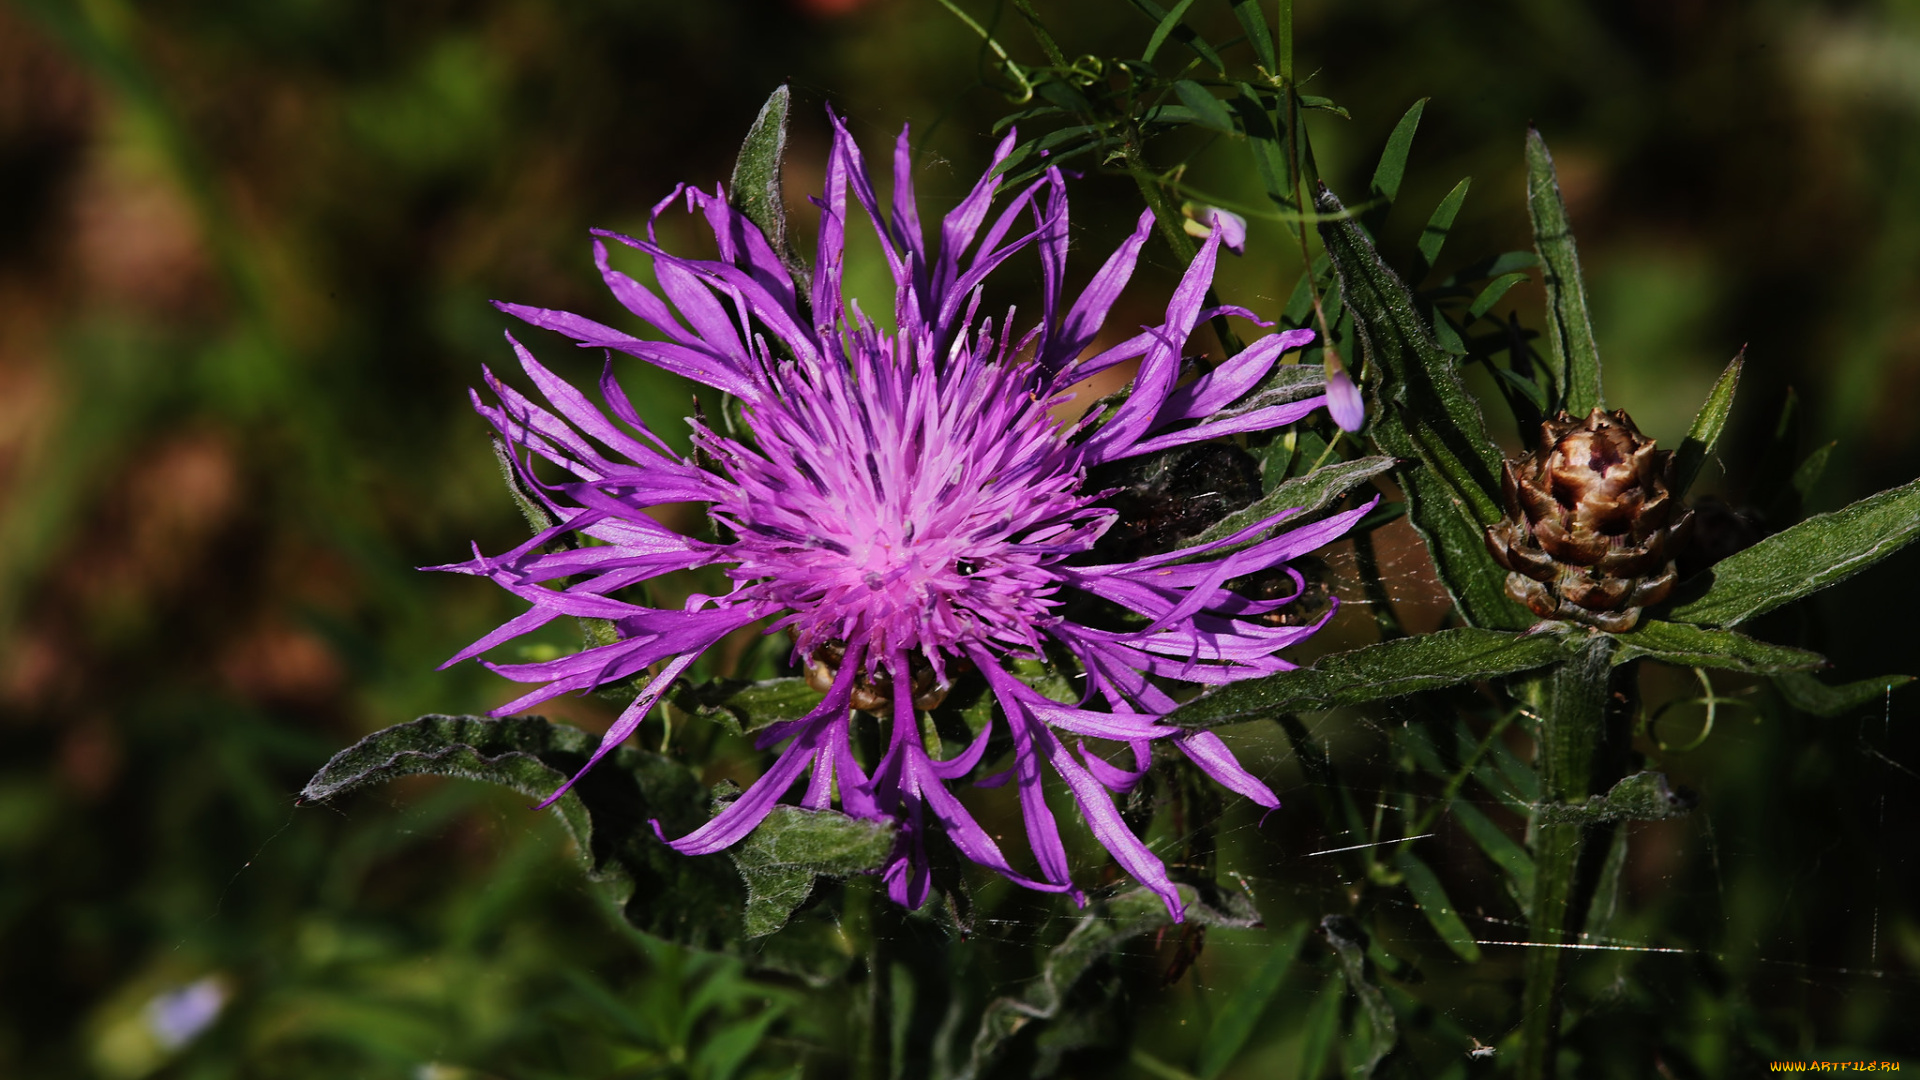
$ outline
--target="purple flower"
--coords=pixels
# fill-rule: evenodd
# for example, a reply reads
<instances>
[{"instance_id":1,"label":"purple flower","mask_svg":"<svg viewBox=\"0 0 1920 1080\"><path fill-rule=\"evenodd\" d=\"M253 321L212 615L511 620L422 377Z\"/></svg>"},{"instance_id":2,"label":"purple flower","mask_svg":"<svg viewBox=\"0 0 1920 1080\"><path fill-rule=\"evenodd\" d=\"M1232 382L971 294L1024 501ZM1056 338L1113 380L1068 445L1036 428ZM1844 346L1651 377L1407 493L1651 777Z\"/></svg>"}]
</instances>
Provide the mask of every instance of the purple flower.
<instances>
[{"instance_id":1,"label":"purple flower","mask_svg":"<svg viewBox=\"0 0 1920 1080\"><path fill-rule=\"evenodd\" d=\"M1327 350L1325 362L1325 381L1328 412L1338 427L1347 432L1359 432L1365 425L1364 399L1352 378L1332 351Z\"/></svg>"},{"instance_id":2,"label":"purple flower","mask_svg":"<svg viewBox=\"0 0 1920 1080\"><path fill-rule=\"evenodd\" d=\"M1325 404L1325 395L1241 403L1286 352L1312 340L1308 329L1268 336L1183 386L1180 351L1197 325L1222 310L1202 307L1225 229L1208 238L1170 300L1164 321L1090 357L1086 354L1133 270L1153 222L1148 213L1069 307L1062 297L1069 232L1063 177L1053 169L994 214L995 169L928 236L916 211L905 131L896 145L891 212L883 211L856 145L836 117L811 292L803 296L759 230L716 192L680 189L654 208L655 220L678 200L712 227L718 259L684 259L645 239L598 231L595 258L614 297L658 332L648 341L570 313L500 303L502 310L589 347L621 352L738 397L750 440L695 426L698 461L677 458L641 421L608 367L600 382L604 412L513 342L522 368L549 404L543 407L486 373L499 404L474 403L515 450L523 478L559 522L508 553L442 568L489 577L533 606L448 661L471 658L564 614L612 621L619 639L551 662L488 665L509 678L541 685L498 713L656 672L608 732L587 767L627 738L674 679L727 633L767 620L766 633L785 631L825 698L809 715L761 731L761 748L786 744L771 769L710 822L670 844L686 854L714 853L743 839L805 775L801 806L899 822L898 844L884 875L894 900L917 908L930 891L926 835L936 825L964 856L1032 889L1074 892L1058 825L1041 792L1044 770L1064 778L1089 827L1121 865L1181 911L1163 863L1124 825L1111 799L1145 775L1151 742L1167 738L1217 781L1269 808L1279 802L1214 736L1157 722L1175 704L1156 679L1218 684L1292 668L1274 653L1316 631L1259 619L1293 599L1248 600L1224 583L1277 567L1342 535L1365 509L1279 532L1286 511L1212 543L1125 563L1092 563L1088 554L1117 516L1085 482L1088 468L1186 444L1293 423ZM946 786L974 771L1001 722L1016 748L1012 770L1038 875L1021 875ZM961 755L942 761L924 743L914 701L970 669L980 671L1002 711ZM878 233L895 282L896 333L880 330L842 292L849 190ZM1023 333L978 315L983 281L1011 255L1032 247L1044 276L1041 321ZM1134 358L1140 363L1130 396L1101 423L1098 411L1064 426L1049 415L1069 384ZM666 611L620 599L619 590L671 571L724 564L734 588ZM1085 697L1071 705L1052 700L1004 669L1009 658L1038 656L1050 644L1074 656L1085 673ZM704 502L722 540L682 537L651 520L646 507ZM1087 626L1062 614L1075 591L1137 613L1129 628ZM863 764L848 738L854 708L891 722L882 757ZM610 267L605 240L651 257L659 292ZM1125 743L1134 768L1110 765L1085 740ZM559 480L537 480L530 457L558 466ZM1010 135L996 151L996 169L1015 145ZM594 543L554 548L570 532Z\"/></svg>"}]
</instances>

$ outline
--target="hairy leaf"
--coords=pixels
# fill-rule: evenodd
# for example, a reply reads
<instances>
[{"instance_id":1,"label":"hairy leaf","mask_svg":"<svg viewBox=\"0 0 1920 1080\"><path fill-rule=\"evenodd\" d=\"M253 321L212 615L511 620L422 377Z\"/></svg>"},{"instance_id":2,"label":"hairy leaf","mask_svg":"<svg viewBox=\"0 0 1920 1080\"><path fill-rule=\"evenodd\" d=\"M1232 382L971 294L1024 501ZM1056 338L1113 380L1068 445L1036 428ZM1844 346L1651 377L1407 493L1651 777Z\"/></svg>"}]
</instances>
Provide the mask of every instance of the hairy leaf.
<instances>
[{"instance_id":1,"label":"hairy leaf","mask_svg":"<svg viewBox=\"0 0 1920 1080\"><path fill-rule=\"evenodd\" d=\"M743 925L747 938L758 938L782 929L791 915L812 893L817 876L840 878L881 868L893 847L895 830L891 823L861 820L833 811L811 811L782 804L729 853L749 889Z\"/></svg>"},{"instance_id":2,"label":"hairy leaf","mask_svg":"<svg viewBox=\"0 0 1920 1080\"><path fill-rule=\"evenodd\" d=\"M1577 250L1550 153L1538 130L1530 126L1526 142L1528 208L1537 250L1546 267L1545 278L1548 300L1549 339L1557 383L1564 387L1564 409L1578 418L1603 405L1600 364Z\"/></svg>"},{"instance_id":3,"label":"hairy leaf","mask_svg":"<svg viewBox=\"0 0 1920 1080\"><path fill-rule=\"evenodd\" d=\"M825 695L810 686L804 678L788 677L750 682L735 680L716 680L700 685L683 684L675 688L668 699L673 706L697 718L720 723L741 733L750 733L776 722L804 717L820 704Z\"/></svg>"},{"instance_id":4,"label":"hairy leaf","mask_svg":"<svg viewBox=\"0 0 1920 1080\"><path fill-rule=\"evenodd\" d=\"M1325 657L1309 667L1230 684L1167 713L1165 723L1192 728L1207 728L1301 711L1334 708L1519 673L1551 664L1567 657L1561 642L1551 635L1524 635L1474 628L1456 628L1416 637L1403 638Z\"/></svg>"},{"instance_id":5,"label":"hairy leaf","mask_svg":"<svg viewBox=\"0 0 1920 1080\"><path fill-rule=\"evenodd\" d=\"M1280 482L1253 504L1232 513L1180 545L1187 547L1229 536L1265 518L1288 508L1297 508L1307 515L1322 509L1359 484L1393 467L1395 459L1383 456L1372 456L1329 464L1299 477Z\"/></svg>"},{"instance_id":6,"label":"hairy leaf","mask_svg":"<svg viewBox=\"0 0 1920 1080\"><path fill-rule=\"evenodd\" d=\"M1679 623L1647 620L1634 631L1614 636L1621 646L1611 660L1616 665L1634 659L1649 658L1680 666L1713 668L1752 673L1769 674L1787 671L1811 671L1826 665L1825 658L1816 653L1762 642L1730 630L1714 630Z\"/></svg>"},{"instance_id":7,"label":"hairy leaf","mask_svg":"<svg viewBox=\"0 0 1920 1080\"><path fill-rule=\"evenodd\" d=\"M998 998L986 1005L973 1044L970 1062L958 1075L965 1080L996 1075L995 1066L1013 1037L1036 1021L1059 1021L1070 1007L1073 989L1094 966L1134 939L1173 923L1161 897L1144 888L1135 888L1112 898L1091 903L1064 940L1046 953L1039 973L1019 995ZM1203 926L1246 927L1256 925L1259 917L1246 896L1209 887L1204 891L1187 883L1177 887L1189 922Z\"/></svg>"},{"instance_id":8,"label":"hairy leaf","mask_svg":"<svg viewBox=\"0 0 1920 1080\"><path fill-rule=\"evenodd\" d=\"M683 765L661 756L625 747L617 750L552 805L574 840L589 877L606 884L627 920L645 933L700 948L739 951L743 888L723 857L685 857L664 846L647 822L656 818L670 835L682 834L706 822L706 791ZM323 802L360 787L408 775L442 775L501 784L535 800L547 797L584 764L599 742L598 736L536 717L498 718L432 715L374 733L336 754L313 778L300 795L303 802Z\"/></svg>"},{"instance_id":9,"label":"hairy leaf","mask_svg":"<svg viewBox=\"0 0 1920 1080\"><path fill-rule=\"evenodd\" d=\"M767 241L795 279L799 297L810 293L810 273L803 259L796 252L787 233L781 169L786 140L790 96L789 87L783 84L770 95L750 128L736 160L729 187L729 202L760 228Z\"/></svg>"},{"instance_id":10,"label":"hairy leaf","mask_svg":"<svg viewBox=\"0 0 1920 1080\"><path fill-rule=\"evenodd\" d=\"M1395 1013L1380 988L1371 981L1367 967L1365 935L1356 922L1344 915L1328 915L1321 922L1322 934L1335 953L1349 989L1358 999L1371 1030L1365 1057L1352 1067L1351 1073L1362 1078L1371 1078L1380 1065L1394 1050L1399 1040Z\"/></svg>"},{"instance_id":11,"label":"hairy leaf","mask_svg":"<svg viewBox=\"0 0 1920 1080\"><path fill-rule=\"evenodd\" d=\"M1671 787L1665 775L1657 772L1643 771L1621 779L1604 796L1594 795L1584 804L1544 803L1536 805L1536 825L1590 825L1619 820L1659 820L1686 814L1695 803L1692 797Z\"/></svg>"},{"instance_id":12,"label":"hairy leaf","mask_svg":"<svg viewBox=\"0 0 1920 1080\"><path fill-rule=\"evenodd\" d=\"M1789 705L1801 711L1825 718L1835 717L1872 702L1878 702L1888 693L1913 681L1913 676L1892 675L1858 681L1832 687L1805 672L1781 672L1771 676L1770 681Z\"/></svg>"},{"instance_id":13,"label":"hairy leaf","mask_svg":"<svg viewBox=\"0 0 1920 1080\"><path fill-rule=\"evenodd\" d=\"M1744 361L1744 348L1729 364L1713 387L1673 460L1672 498L1683 498L1727 424Z\"/></svg>"},{"instance_id":14,"label":"hairy leaf","mask_svg":"<svg viewBox=\"0 0 1920 1080\"><path fill-rule=\"evenodd\" d=\"M1505 574L1486 552L1481 530L1502 518L1496 498L1502 455L1488 437L1479 406L1465 390L1454 359L1441 349L1406 287L1381 260L1361 230L1351 220L1330 218L1343 210L1339 200L1323 188L1319 195L1320 231L1340 284L1340 293L1365 357L1365 380L1372 394L1371 434L1382 450L1409 463L1396 474L1408 497L1410 519L1427 540L1443 580L1467 620L1475 626L1521 629L1534 621L1500 589Z\"/></svg>"},{"instance_id":15,"label":"hairy leaf","mask_svg":"<svg viewBox=\"0 0 1920 1080\"><path fill-rule=\"evenodd\" d=\"M1694 593L1699 584L1706 583L1705 592L1677 606L1670 614L1671 619L1693 624L1731 626L1835 584L1899 550L1920 535L1920 479L1866 498L1835 512L1811 517L1715 564L1712 568L1682 587L1683 595Z\"/></svg>"}]
</instances>

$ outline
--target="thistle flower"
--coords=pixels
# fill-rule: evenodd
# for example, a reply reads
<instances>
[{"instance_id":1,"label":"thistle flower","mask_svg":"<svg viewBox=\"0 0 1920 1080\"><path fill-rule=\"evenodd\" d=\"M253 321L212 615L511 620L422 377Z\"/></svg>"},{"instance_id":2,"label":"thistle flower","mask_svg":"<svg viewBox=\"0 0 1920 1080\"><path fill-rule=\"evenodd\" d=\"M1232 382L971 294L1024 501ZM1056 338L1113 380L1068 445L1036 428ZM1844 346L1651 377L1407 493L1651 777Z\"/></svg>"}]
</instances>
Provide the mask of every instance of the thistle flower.
<instances>
[{"instance_id":1,"label":"thistle flower","mask_svg":"<svg viewBox=\"0 0 1920 1080\"><path fill-rule=\"evenodd\" d=\"M1563 413L1543 424L1537 450L1517 463L1503 462L1503 494L1508 517L1485 530L1489 552L1508 573L1506 592L1541 617L1575 621L1614 633L1633 629L1644 606L1666 599L1678 579L1674 559L1691 534L1692 513L1676 506L1670 492L1673 453L1656 449L1654 440L1643 437L1623 409L1608 413L1596 408L1583 421Z\"/></svg>"},{"instance_id":2,"label":"thistle flower","mask_svg":"<svg viewBox=\"0 0 1920 1080\"><path fill-rule=\"evenodd\" d=\"M1243 309L1202 307L1224 229L1209 237L1171 297L1163 322L1086 358L1150 234L1149 213L1070 305L1063 302L1069 216L1061 173L1051 171L990 215L1013 136L999 145L992 168L928 238L915 207L906 132L896 145L891 213L883 212L856 145L835 117L815 267L805 296L758 228L715 192L680 188L654 208L654 221L678 201L707 220L719 258L689 260L660 248L651 221L645 239L598 231L594 255L609 290L661 336L646 341L577 315L504 303L500 309L589 347L623 353L739 398L749 440L695 424L696 459L679 459L642 423L609 367L599 382L605 413L513 341L522 368L548 402L541 406L487 372L496 405L474 398L557 523L508 553L441 568L490 578L533 606L448 661L469 659L564 614L612 621L618 639L551 662L488 666L538 688L497 711L511 714L558 695L651 675L586 766L628 738L669 685L724 635L756 623L793 635L795 657L826 696L810 714L761 731L761 748L787 744L769 770L707 824L669 844L687 855L721 851L746 836L805 775L801 806L899 822L897 846L883 873L893 900L917 908L930 892L927 832L936 825L964 856L1032 889L1074 892L1058 825L1042 794L1043 765L1065 780L1090 829L1120 864L1180 914L1180 901L1162 863L1124 824L1111 799L1145 775L1152 741L1169 740L1218 782L1268 808L1279 802L1212 733L1183 731L1158 722L1176 704L1156 680L1217 684L1292 668L1274 653L1319 628L1270 625L1258 618L1297 597L1305 581L1285 563L1342 535L1366 508L1279 532L1285 511L1212 543L1124 563L1094 564L1086 556L1117 516L1084 481L1089 468L1203 440L1294 423L1325 403L1313 384L1233 407L1312 331L1272 334L1183 386L1180 348L1202 320ZM1039 875L1021 875L946 786L974 771L999 723L1010 731L1016 788ZM942 761L924 745L916 710L968 668L980 672L1002 710L961 755ZM849 190L878 233L895 282L896 333L882 332L842 293ZM978 314L983 281L1011 255L1035 249L1044 275L1041 321L1023 334ZM664 611L622 598L620 590L671 571L723 564L734 588ZM1050 416L1069 384L1135 358L1139 371L1123 404L1064 425ZM1050 645L1071 655L1085 673L1085 697L1073 705L1051 700L1004 669L1010 658L1039 656ZM705 503L720 540L678 536L643 512L675 501ZM1076 590L1138 616L1119 628L1070 621L1063 603ZM860 762L848 737L854 709L891 723L879 761ZM1253 601L1225 587L1228 580L1277 568L1292 576L1294 594ZM652 258L659 293L609 266L608 240ZM1110 765L1084 739L1126 743L1134 768ZM534 455L566 474L553 483L534 476ZM555 550L573 532L595 543Z\"/></svg>"}]
</instances>

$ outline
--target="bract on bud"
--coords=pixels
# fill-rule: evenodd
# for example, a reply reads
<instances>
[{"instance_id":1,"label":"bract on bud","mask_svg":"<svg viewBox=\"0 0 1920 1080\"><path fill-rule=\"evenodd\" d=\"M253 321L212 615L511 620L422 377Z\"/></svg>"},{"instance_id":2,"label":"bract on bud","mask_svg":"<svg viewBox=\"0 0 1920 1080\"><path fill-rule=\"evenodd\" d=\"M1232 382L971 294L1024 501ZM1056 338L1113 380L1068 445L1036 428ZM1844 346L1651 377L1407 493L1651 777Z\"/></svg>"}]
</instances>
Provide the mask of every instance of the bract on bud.
<instances>
[{"instance_id":1,"label":"bract on bud","mask_svg":"<svg viewBox=\"0 0 1920 1080\"><path fill-rule=\"evenodd\" d=\"M1582 421L1563 413L1543 424L1536 452L1503 468L1503 494L1507 518L1486 530L1486 543L1495 560L1509 572L1506 592L1541 617L1574 621L1616 633L1634 628L1644 607L1665 599L1677 579L1674 560L1690 532L1692 516L1670 497L1672 452L1657 450L1622 409L1607 413L1597 408Z\"/></svg>"}]
</instances>

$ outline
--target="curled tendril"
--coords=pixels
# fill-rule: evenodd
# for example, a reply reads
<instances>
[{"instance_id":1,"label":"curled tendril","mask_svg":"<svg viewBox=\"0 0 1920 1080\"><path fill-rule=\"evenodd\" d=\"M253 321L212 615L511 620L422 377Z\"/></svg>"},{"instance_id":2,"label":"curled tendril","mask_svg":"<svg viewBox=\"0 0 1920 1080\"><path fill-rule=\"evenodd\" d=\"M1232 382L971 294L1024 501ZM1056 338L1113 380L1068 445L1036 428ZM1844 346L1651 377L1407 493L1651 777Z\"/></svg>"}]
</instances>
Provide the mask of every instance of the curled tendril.
<instances>
[{"instance_id":1,"label":"curled tendril","mask_svg":"<svg viewBox=\"0 0 1920 1080\"><path fill-rule=\"evenodd\" d=\"M1701 697L1666 702L1646 720L1646 731L1664 753L1686 753L1700 747L1711 734L1717 717L1717 707L1722 704L1752 707L1748 702L1716 693L1705 670L1698 667L1691 669L1705 691ZM1705 714L1703 726L1693 739L1681 745L1670 745L1658 736L1656 728L1662 716L1675 706L1696 705L1704 706Z\"/></svg>"}]
</instances>

